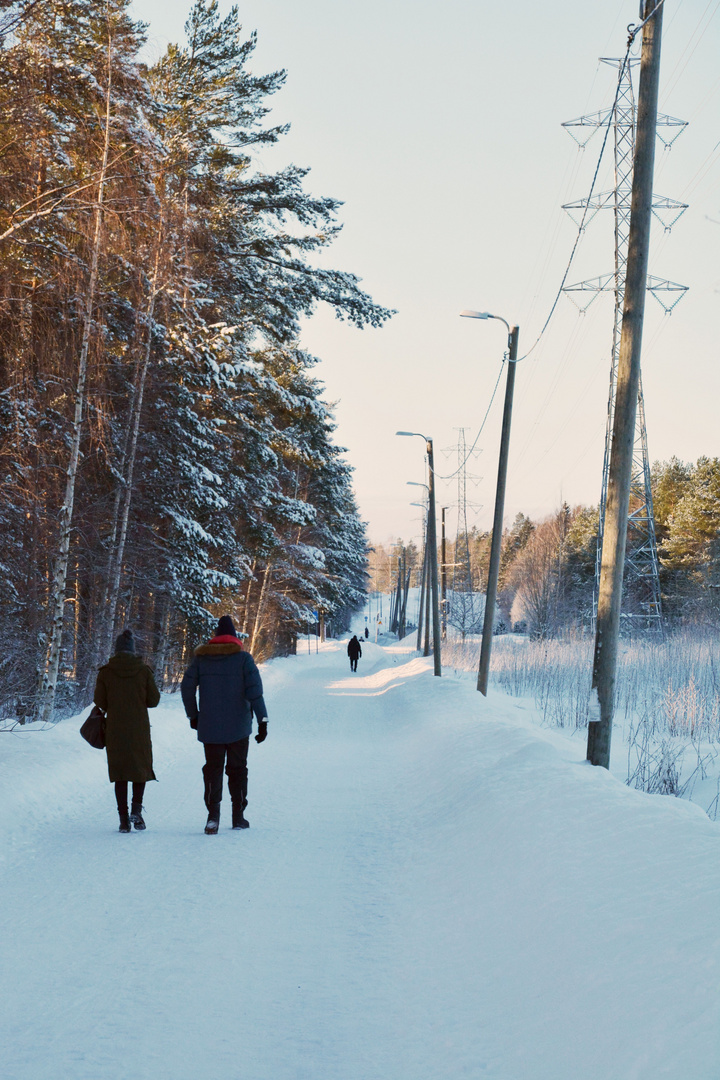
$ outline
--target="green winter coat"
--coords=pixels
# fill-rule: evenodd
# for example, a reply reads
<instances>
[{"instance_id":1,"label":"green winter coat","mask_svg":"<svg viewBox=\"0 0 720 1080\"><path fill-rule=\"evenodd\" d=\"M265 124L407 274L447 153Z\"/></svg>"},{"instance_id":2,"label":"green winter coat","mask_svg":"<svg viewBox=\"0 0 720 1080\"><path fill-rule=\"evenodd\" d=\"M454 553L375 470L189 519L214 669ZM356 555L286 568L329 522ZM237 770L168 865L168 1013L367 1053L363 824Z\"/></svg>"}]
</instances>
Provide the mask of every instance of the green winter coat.
<instances>
[{"instance_id":1,"label":"green winter coat","mask_svg":"<svg viewBox=\"0 0 720 1080\"><path fill-rule=\"evenodd\" d=\"M158 705L160 697L151 669L135 654L120 652L99 670L93 700L106 714L106 743L109 777L111 782L144 782L156 779L153 769L151 736L148 709Z\"/></svg>"}]
</instances>

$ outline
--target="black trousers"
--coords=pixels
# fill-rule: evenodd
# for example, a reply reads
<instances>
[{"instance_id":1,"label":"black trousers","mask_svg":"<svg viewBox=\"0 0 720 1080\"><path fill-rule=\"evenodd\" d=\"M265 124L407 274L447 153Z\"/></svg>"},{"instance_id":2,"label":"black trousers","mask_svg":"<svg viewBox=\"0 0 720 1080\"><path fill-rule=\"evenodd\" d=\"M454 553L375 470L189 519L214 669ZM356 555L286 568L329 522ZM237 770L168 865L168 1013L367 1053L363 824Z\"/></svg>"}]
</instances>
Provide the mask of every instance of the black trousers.
<instances>
[{"instance_id":1,"label":"black trousers","mask_svg":"<svg viewBox=\"0 0 720 1080\"><path fill-rule=\"evenodd\" d=\"M223 786L223 767L228 778L228 790L234 805L244 810L247 805L247 784L248 778L247 761L249 737L227 744L204 743L206 763L203 768L205 787L205 803L208 810L219 807L222 798Z\"/></svg>"},{"instance_id":2,"label":"black trousers","mask_svg":"<svg viewBox=\"0 0 720 1080\"><path fill-rule=\"evenodd\" d=\"M350 661L351 671L356 671L357 669L358 658L356 657L350 657Z\"/></svg>"},{"instance_id":3,"label":"black trousers","mask_svg":"<svg viewBox=\"0 0 720 1080\"><path fill-rule=\"evenodd\" d=\"M115 782L115 791L118 810L124 813L128 813L128 782ZM132 784L132 805L137 808L141 807L145 788L145 782Z\"/></svg>"}]
</instances>

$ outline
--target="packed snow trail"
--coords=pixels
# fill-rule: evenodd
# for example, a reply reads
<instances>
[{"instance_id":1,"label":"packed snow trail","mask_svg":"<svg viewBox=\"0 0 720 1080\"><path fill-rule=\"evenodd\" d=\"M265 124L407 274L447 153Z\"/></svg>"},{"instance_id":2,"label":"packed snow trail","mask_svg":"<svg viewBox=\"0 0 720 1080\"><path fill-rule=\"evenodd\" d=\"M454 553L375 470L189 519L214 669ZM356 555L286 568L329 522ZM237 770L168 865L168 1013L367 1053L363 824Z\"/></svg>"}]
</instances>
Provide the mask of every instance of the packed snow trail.
<instances>
[{"instance_id":1,"label":"packed snow trail","mask_svg":"<svg viewBox=\"0 0 720 1080\"><path fill-rule=\"evenodd\" d=\"M271 732L262 747L251 741L248 831L232 832L227 795L218 837L205 837L200 749L175 696L166 698L152 716L158 784L147 785L147 833L120 836L103 755L81 743L76 719L45 732L2 736L0 952L4 990L0 1018L2 1080L654 1080L716 1080L720 1074L718 984L720 829L686 801L641 795L580 761L575 743L531 725L520 706L499 694L483 700L470 681L433 678L428 659L364 642L359 671L351 676L342 644L270 663L263 669Z\"/></svg>"}]
</instances>

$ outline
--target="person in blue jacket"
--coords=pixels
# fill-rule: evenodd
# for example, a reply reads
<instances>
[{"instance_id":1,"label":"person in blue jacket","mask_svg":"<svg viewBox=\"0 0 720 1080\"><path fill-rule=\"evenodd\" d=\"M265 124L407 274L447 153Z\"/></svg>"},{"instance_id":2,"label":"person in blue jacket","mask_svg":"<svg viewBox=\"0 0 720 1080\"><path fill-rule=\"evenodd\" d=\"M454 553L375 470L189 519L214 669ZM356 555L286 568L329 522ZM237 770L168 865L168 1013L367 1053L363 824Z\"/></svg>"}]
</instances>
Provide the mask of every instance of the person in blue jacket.
<instances>
[{"instance_id":1,"label":"person in blue jacket","mask_svg":"<svg viewBox=\"0 0 720 1080\"><path fill-rule=\"evenodd\" d=\"M218 623L215 637L195 650L194 658L184 675L181 685L183 703L192 728L197 731L198 740L204 744L206 762L203 768L205 799L208 815L205 833L216 834L219 828L224 766L228 779L228 788L232 802L232 829L244 829L250 826L243 813L247 805L247 758L253 713L258 723L257 743L263 742L267 736L267 711L263 697L263 687L259 671L251 655L244 650L230 616L222 616Z\"/></svg>"}]
</instances>

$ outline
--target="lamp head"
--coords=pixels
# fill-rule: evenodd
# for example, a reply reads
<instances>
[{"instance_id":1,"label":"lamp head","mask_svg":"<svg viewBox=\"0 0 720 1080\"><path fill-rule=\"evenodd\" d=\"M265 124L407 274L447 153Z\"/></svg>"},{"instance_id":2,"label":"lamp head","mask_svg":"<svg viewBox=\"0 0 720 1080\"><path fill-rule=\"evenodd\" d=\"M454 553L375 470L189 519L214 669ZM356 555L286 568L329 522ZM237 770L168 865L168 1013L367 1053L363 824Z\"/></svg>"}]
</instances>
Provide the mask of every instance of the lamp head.
<instances>
[{"instance_id":1,"label":"lamp head","mask_svg":"<svg viewBox=\"0 0 720 1080\"><path fill-rule=\"evenodd\" d=\"M460 312L460 317L464 317L487 320L494 317L493 315L487 312L482 312L466 309Z\"/></svg>"}]
</instances>

